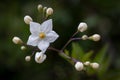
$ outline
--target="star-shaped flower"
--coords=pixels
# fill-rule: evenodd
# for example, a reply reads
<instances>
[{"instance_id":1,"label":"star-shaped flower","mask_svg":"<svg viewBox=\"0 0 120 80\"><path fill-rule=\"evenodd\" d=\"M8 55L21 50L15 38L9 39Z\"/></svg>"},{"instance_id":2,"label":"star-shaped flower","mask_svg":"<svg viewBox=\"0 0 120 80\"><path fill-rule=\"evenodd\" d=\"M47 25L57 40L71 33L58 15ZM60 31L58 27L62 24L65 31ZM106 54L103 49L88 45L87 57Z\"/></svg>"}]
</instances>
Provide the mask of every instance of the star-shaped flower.
<instances>
[{"instance_id":1,"label":"star-shaped flower","mask_svg":"<svg viewBox=\"0 0 120 80\"><path fill-rule=\"evenodd\" d=\"M28 40L27 43L28 45L37 46L38 46L39 49L43 51L47 51L45 50L49 47L50 43L54 42L59 36L56 32L52 30L53 25L52 24L52 19L48 19L50 20L47 20L41 24L34 22L30 22L30 29L31 35L30 35Z\"/></svg>"}]
</instances>

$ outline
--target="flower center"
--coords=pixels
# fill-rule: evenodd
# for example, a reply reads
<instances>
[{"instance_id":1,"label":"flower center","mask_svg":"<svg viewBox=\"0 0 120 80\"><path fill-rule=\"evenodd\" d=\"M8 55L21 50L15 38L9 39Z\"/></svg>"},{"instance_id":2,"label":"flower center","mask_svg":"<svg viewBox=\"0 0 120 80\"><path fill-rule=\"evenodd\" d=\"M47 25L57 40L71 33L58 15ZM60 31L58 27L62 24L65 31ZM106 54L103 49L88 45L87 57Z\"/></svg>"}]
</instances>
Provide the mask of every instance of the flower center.
<instances>
[{"instance_id":1,"label":"flower center","mask_svg":"<svg viewBox=\"0 0 120 80\"><path fill-rule=\"evenodd\" d=\"M46 34L45 36L45 33L41 32L39 35L39 36L41 39L45 38Z\"/></svg>"}]
</instances>

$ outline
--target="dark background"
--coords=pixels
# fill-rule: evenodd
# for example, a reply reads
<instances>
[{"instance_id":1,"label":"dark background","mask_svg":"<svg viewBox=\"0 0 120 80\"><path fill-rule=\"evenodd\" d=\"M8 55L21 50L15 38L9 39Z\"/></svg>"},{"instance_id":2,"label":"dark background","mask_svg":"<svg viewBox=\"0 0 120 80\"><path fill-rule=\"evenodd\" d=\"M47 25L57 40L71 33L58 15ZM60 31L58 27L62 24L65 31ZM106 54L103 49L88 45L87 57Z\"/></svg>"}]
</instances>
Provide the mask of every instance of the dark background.
<instances>
[{"instance_id":1,"label":"dark background","mask_svg":"<svg viewBox=\"0 0 120 80\"><path fill-rule=\"evenodd\" d=\"M88 42L79 42L85 51L92 49L96 51L98 51L105 43L109 44L109 49L108 47L107 53L108 55L112 55L111 62L108 70L104 76L114 76L114 80L120 80L120 69L119 70L120 64L120 0L10 0L12 1L6 0L1 0L0 3L0 80L53 80L82 80L80 79L87 80L100 80L97 76L91 75L93 76L90 76L83 72L77 72L72 65L62 58L57 54L55 52L49 51L46 52L47 56L47 58L44 63L40 64L38 64L34 61L34 57L32 57L32 59L29 63L24 60L25 56L31 54L31 51L21 51L19 45L16 45L12 43L12 38L15 36L19 36L23 41L27 42L27 39L30 34L29 30L29 26L24 23L23 19L25 15L30 15L33 19L35 21L39 21L39 15L40 15L37 10L37 5L39 4L43 4L43 6L51 7L54 9L54 13L52 17L54 26L54 30L60 35L59 39L54 43L52 45L57 48L60 49L66 42L69 38L76 30L79 23L85 21L88 25L88 29L84 34L92 35L92 34L97 33L101 35L103 39L99 42L95 43L87 41ZM105 79L108 80L112 80L109 78ZM111 73L110 75L106 74Z\"/></svg>"}]
</instances>

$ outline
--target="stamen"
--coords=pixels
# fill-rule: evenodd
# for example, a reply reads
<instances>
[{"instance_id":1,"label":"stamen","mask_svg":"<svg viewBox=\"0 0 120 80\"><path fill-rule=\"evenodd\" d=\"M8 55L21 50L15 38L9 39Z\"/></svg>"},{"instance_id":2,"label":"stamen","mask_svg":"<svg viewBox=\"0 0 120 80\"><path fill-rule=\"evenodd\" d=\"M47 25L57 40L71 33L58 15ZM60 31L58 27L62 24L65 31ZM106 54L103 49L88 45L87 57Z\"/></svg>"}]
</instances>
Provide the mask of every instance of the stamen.
<instances>
[{"instance_id":1,"label":"stamen","mask_svg":"<svg viewBox=\"0 0 120 80\"><path fill-rule=\"evenodd\" d=\"M45 36L45 33L41 32L39 35L39 36L41 39L45 38L46 34Z\"/></svg>"}]
</instances>

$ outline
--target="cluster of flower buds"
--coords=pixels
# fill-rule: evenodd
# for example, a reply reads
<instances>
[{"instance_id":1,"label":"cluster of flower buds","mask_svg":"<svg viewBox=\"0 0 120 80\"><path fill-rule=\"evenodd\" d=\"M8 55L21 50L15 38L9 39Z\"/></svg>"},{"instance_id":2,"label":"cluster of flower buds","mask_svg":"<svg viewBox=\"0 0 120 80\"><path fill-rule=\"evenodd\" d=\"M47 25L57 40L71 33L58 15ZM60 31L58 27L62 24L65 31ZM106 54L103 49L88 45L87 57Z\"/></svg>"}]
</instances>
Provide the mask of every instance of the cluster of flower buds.
<instances>
[{"instance_id":1,"label":"cluster of flower buds","mask_svg":"<svg viewBox=\"0 0 120 80\"><path fill-rule=\"evenodd\" d=\"M94 69L98 69L99 68L99 64L95 62L91 63L88 61L87 61L83 63L79 61L78 61L76 62L75 63L75 69L78 71L84 70L86 66L89 66ZM99 34L94 34L91 36L84 35L80 38L75 38L72 40L77 40L75 39L81 40L79 39L85 40L89 40L87 39L94 41L99 41L101 37L100 36ZM78 26L78 32L82 32L86 31L88 27L86 23L85 22L81 22Z\"/></svg>"},{"instance_id":2,"label":"cluster of flower buds","mask_svg":"<svg viewBox=\"0 0 120 80\"><path fill-rule=\"evenodd\" d=\"M94 69L98 69L99 68L99 64L95 62L91 63L88 61L87 61L83 63L81 62L76 62L75 65L75 69L78 71L84 70L85 68L85 67L89 66Z\"/></svg>"},{"instance_id":3,"label":"cluster of flower buds","mask_svg":"<svg viewBox=\"0 0 120 80\"><path fill-rule=\"evenodd\" d=\"M40 3L38 6L38 11L41 12L45 13L46 15L46 17L48 17L52 15L53 14L53 10L50 6L49 8L45 7L43 7Z\"/></svg>"},{"instance_id":4,"label":"cluster of flower buds","mask_svg":"<svg viewBox=\"0 0 120 80\"><path fill-rule=\"evenodd\" d=\"M93 35L88 37L87 35L83 35L82 38L82 40L87 40L87 39L95 41L99 41L101 37L100 36L99 34L95 34ZM87 25L86 23L82 22L81 22L78 27L78 31L82 32L86 31L88 26Z\"/></svg>"},{"instance_id":5,"label":"cluster of flower buds","mask_svg":"<svg viewBox=\"0 0 120 80\"><path fill-rule=\"evenodd\" d=\"M33 21L33 19L28 15L27 14L24 18L24 22L30 26L30 33L31 33L28 39L27 43L25 43L18 37L13 37L12 41L16 44L20 44L21 46L21 50L26 50L26 48L33 48L33 52L32 55L27 55L25 58L25 59L27 62L31 60L31 58L35 53L35 62L38 63L42 63L46 58L47 57L45 53L47 49L55 51L59 54L62 55L68 59L74 62L75 66L75 69L78 71L84 70L85 66L90 66L94 69L98 69L99 68L99 64L97 63L91 63L88 61L87 61L84 63L83 63L78 60L77 60L71 56L66 55L64 52L65 49L70 42L76 40L87 40L87 39L95 41L99 41L101 37L99 36L101 35L95 34L93 35L88 37L87 35L83 35L80 39L80 37L76 38L75 36L77 33L86 31L88 27L86 23L85 22L81 22L78 26L77 30L68 41L60 50L52 47L49 45L58 39L57 38L60 36L53 30L52 30L53 28L52 19L49 19L47 18L53 14L53 9L51 8L44 7L40 4L39 6L38 4L38 8L37 6L39 12L41 12L47 16L44 16L43 14L43 18L44 18L42 23L41 24Z\"/></svg>"}]
</instances>

